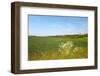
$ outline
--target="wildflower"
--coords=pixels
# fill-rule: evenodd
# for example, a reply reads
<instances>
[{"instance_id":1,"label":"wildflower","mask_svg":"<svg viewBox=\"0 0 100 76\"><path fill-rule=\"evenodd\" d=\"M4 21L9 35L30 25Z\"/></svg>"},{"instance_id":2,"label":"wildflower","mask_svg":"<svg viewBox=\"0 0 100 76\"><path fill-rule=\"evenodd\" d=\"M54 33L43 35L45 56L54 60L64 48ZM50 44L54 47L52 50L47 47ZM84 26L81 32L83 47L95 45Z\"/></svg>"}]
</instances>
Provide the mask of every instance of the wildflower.
<instances>
[{"instance_id":1,"label":"wildflower","mask_svg":"<svg viewBox=\"0 0 100 76\"><path fill-rule=\"evenodd\" d=\"M66 41L68 42L63 43L65 42L61 42L59 45L59 47L58 51L62 54L66 53L68 55L70 52L73 46L74 46L72 41Z\"/></svg>"},{"instance_id":2,"label":"wildflower","mask_svg":"<svg viewBox=\"0 0 100 76\"><path fill-rule=\"evenodd\" d=\"M75 47L73 50L73 52L76 52L82 50L82 48L80 47Z\"/></svg>"}]
</instances>

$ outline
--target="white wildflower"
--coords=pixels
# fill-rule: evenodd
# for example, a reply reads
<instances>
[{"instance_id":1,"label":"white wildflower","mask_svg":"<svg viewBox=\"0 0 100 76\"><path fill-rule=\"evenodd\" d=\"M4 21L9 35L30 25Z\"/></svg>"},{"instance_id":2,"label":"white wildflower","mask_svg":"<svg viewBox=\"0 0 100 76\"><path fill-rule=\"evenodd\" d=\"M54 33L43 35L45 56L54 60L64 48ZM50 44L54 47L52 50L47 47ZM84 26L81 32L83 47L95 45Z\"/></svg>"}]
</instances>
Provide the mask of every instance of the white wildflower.
<instances>
[{"instance_id":1,"label":"white wildflower","mask_svg":"<svg viewBox=\"0 0 100 76\"><path fill-rule=\"evenodd\" d=\"M62 41L59 46L59 51L58 49L59 52L69 54L71 50L72 47L74 46L72 41L68 41L64 43Z\"/></svg>"},{"instance_id":2,"label":"white wildflower","mask_svg":"<svg viewBox=\"0 0 100 76\"><path fill-rule=\"evenodd\" d=\"M73 52L77 52L82 50L82 48L80 47L75 47L73 50Z\"/></svg>"}]
</instances>

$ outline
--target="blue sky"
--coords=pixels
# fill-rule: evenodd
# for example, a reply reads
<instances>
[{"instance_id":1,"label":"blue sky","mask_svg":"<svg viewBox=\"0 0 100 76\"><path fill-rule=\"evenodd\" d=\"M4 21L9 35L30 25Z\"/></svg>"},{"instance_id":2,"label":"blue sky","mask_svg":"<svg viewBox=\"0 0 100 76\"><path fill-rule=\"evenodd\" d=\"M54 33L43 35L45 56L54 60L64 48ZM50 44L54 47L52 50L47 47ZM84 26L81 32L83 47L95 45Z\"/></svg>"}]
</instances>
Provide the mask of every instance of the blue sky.
<instances>
[{"instance_id":1,"label":"blue sky","mask_svg":"<svg viewBox=\"0 0 100 76\"><path fill-rule=\"evenodd\" d=\"M28 25L29 27L29 35L40 36L47 36L62 35L77 34L81 34L89 32L88 31L88 17L84 17L70 16L49 16L35 15L29 15L28 19L29 19Z\"/></svg>"}]
</instances>

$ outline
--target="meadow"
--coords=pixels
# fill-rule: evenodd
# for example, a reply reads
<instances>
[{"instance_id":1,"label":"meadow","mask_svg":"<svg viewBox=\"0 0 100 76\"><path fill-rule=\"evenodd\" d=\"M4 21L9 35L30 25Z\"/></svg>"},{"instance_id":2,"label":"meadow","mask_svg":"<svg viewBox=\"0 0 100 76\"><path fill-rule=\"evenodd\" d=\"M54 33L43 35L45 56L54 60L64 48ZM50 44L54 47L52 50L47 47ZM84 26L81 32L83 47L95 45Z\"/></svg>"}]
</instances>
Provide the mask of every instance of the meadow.
<instances>
[{"instance_id":1,"label":"meadow","mask_svg":"<svg viewBox=\"0 0 100 76\"><path fill-rule=\"evenodd\" d=\"M76 35L67 35L51 36L28 36L28 60L49 60L64 59L79 59L88 58L88 35L86 34L78 34Z\"/></svg>"}]
</instances>

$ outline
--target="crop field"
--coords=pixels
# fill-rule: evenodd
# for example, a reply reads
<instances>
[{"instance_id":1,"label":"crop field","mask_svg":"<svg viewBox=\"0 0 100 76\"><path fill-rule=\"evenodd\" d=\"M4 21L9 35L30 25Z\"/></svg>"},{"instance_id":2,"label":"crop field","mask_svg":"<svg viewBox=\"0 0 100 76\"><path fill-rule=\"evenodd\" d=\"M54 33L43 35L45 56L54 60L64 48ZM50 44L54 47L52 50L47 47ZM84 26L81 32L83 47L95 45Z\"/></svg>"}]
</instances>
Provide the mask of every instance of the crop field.
<instances>
[{"instance_id":1,"label":"crop field","mask_svg":"<svg viewBox=\"0 0 100 76\"><path fill-rule=\"evenodd\" d=\"M34 60L50 60L65 59L79 59L88 58L88 35L86 34L82 34L84 35L78 34L80 35L67 35L59 36L61 35L57 36L28 36L28 59L29 61Z\"/></svg>"}]
</instances>

